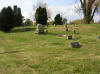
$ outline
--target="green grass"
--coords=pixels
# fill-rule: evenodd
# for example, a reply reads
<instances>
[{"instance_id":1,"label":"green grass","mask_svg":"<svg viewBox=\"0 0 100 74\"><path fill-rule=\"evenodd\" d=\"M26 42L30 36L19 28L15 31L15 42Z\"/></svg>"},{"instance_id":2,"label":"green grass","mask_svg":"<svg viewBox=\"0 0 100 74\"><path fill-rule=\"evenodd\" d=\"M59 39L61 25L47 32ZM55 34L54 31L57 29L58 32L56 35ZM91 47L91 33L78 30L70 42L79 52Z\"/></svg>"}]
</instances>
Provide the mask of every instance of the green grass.
<instances>
[{"instance_id":1,"label":"green grass","mask_svg":"<svg viewBox=\"0 0 100 74\"><path fill-rule=\"evenodd\" d=\"M64 26L59 26L55 27L51 26L49 27L49 31L47 34L39 35L34 34L35 27L30 27L30 31L23 31L24 29L20 31L15 28L12 32L8 33L6 33L0 32L0 74L100 74L100 41L98 38L98 37L100 34L100 25L81 25L79 30L79 34L73 35L74 39L72 40L67 40L66 37L64 37L60 38L56 36L60 34L63 35L68 35L72 34L73 28L73 26L67 26L69 27L69 31L67 32L64 31ZM75 41L79 41L82 46L81 48L69 48L69 43Z\"/></svg>"}]
</instances>

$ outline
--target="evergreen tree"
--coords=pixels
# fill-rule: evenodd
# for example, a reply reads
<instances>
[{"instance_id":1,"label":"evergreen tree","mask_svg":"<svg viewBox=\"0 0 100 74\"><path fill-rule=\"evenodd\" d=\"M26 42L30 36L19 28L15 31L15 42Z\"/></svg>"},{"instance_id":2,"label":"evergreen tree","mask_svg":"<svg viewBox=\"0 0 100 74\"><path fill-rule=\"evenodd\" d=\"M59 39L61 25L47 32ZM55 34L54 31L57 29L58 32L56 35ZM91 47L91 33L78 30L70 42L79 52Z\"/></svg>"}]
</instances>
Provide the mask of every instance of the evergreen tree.
<instances>
[{"instance_id":1,"label":"evergreen tree","mask_svg":"<svg viewBox=\"0 0 100 74\"><path fill-rule=\"evenodd\" d=\"M60 14L57 14L55 18L54 19L54 24L58 25L62 25L63 23L63 22L62 18Z\"/></svg>"},{"instance_id":2,"label":"evergreen tree","mask_svg":"<svg viewBox=\"0 0 100 74\"><path fill-rule=\"evenodd\" d=\"M6 9L5 7L1 10L0 15L0 30L7 32L11 30L13 27L14 29L14 14L12 9L9 5Z\"/></svg>"},{"instance_id":3,"label":"evergreen tree","mask_svg":"<svg viewBox=\"0 0 100 74\"><path fill-rule=\"evenodd\" d=\"M19 25L23 25L22 24L23 19L22 21L23 18L21 13L21 9L15 5L13 9L14 14L15 18L14 21L15 19L15 25L14 23L15 27L21 26Z\"/></svg>"},{"instance_id":4,"label":"evergreen tree","mask_svg":"<svg viewBox=\"0 0 100 74\"><path fill-rule=\"evenodd\" d=\"M40 8L37 8L35 15L35 19L37 24L47 25L47 20L48 20L47 16L47 12L46 8L38 7Z\"/></svg>"}]
</instances>

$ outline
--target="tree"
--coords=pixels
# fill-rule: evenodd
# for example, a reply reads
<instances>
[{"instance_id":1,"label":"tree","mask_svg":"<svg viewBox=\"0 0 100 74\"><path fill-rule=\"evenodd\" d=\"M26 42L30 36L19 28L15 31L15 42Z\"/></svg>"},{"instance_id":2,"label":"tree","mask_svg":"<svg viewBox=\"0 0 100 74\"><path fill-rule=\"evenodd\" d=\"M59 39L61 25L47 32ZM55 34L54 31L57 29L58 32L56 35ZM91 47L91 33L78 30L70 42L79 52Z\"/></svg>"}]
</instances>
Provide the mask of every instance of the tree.
<instances>
[{"instance_id":1,"label":"tree","mask_svg":"<svg viewBox=\"0 0 100 74\"><path fill-rule=\"evenodd\" d=\"M33 24L33 22L29 19L28 18L24 20L26 21L22 24L25 26L32 26Z\"/></svg>"},{"instance_id":2,"label":"tree","mask_svg":"<svg viewBox=\"0 0 100 74\"><path fill-rule=\"evenodd\" d=\"M1 10L0 15L0 30L7 32L11 30L13 27L14 29L14 14L12 9L9 5L6 9L5 7Z\"/></svg>"},{"instance_id":3,"label":"tree","mask_svg":"<svg viewBox=\"0 0 100 74\"><path fill-rule=\"evenodd\" d=\"M93 19L93 18L95 14L98 9L98 3L99 5L98 1L100 0L80 0L81 7L82 8L78 10L82 10L84 17L85 23L89 24Z\"/></svg>"},{"instance_id":4,"label":"tree","mask_svg":"<svg viewBox=\"0 0 100 74\"><path fill-rule=\"evenodd\" d=\"M54 24L58 25L62 25L63 23L63 22L62 18L60 14L57 14L54 19Z\"/></svg>"},{"instance_id":5,"label":"tree","mask_svg":"<svg viewBox=\"0 0 100 74\"><path fill-rule=\"evenodd\" d=\"M14 23L15 27L17 27L21 25L22 25L23 17L21 11L21 9L15 5L13 8L13 10L15 18L14 21L15 19L15 25Z\"/></svg>"},{"instance_id":6,"label":"tree","mask_svg":"<svg viewBox=\"0 0 100 74\"><path fill-rule=\"evenodd\" d=\"M61 19L63 20L63 24L67 24L67 19L65 18Z\"/></svg>"},{"instance_id":7,"label":"tree","mask_svg":"<svg viewBox=\"0 0 100 74\"><path fill-rule=\"evenodd\" d=\"M51 13L50 9L47 4L48 3L46 3L43 1L37 1L37 4L35 5L33 5L33 10L36 11L38 9L36 8L43 7L41 8L46 8L47 16L48 21L51 21ZM34 16L35 18L35 13L33 11L31 15L33 19L34 17L34 21L35 20Z\"/></svg>"},{"instance_id":8,"label":"tree","mask_svg":"<svg viewBox=\"0 0 100 74\"><path fill-rule=\"evenodd\" d=\"M46 25L47 23L48 18L47 17L47 13L46 8L45 8L40 7L36 9L35 18L37 24L39 24Z\"/></svg>"}]
</instances>

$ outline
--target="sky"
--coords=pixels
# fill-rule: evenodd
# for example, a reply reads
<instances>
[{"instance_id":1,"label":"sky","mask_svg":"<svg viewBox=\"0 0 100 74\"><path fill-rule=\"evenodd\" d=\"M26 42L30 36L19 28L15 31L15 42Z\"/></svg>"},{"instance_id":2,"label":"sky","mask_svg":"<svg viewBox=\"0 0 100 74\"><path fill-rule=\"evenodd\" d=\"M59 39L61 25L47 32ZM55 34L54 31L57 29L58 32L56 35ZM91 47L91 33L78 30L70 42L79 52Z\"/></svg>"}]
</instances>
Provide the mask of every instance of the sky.
<instances>
[{"instance_id":1,"label":"sky","mask_svg":"<svg viewBox=\"0 0 100 74\"><path fill-rule=\"evenodd\" d=\"M33 11L33 7L35 7L37 3L41 1L42 2L46 3L48 7L48 8L50 11L52 19L54 18L56 14L60 13L63 17L67 18L69 22L73 20L75 20L79 19L83 17L82 14L76 13L75 8L75 7L79 5L79 4L78 0L77 1L76 3L76 0L0 0L0 10L4 7L10 6L9 5L13 7L15 5L16 5L21 8L22 12L22 15L26 17L24 18L28 18L33 19L32 16L33 13L34 15L35 11L34 9ZM96 22L99 21L100 16L98 15L97 14L94 18L94 19Z\"/></svg>"}]
</instances>

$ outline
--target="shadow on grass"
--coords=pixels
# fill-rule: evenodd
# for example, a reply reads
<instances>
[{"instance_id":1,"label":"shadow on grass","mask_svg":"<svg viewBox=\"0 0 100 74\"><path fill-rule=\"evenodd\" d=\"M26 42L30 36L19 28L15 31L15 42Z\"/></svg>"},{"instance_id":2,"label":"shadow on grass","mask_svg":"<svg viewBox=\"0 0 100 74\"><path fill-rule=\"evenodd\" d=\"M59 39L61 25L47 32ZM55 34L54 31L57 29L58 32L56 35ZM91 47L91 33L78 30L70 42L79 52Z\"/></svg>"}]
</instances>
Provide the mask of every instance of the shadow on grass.
<instances>
[{"instance_id":1,"label":"shadow on grass","mask_svg":"<svg viewBox=\"0 0 100 74\"><path fill-rule=\"evenodd\" d=\"M22 29L15 29L10 32L11 33L15 33L22 32L33 31L36 29L34 28L24 28Z\"/></svg>"},{"instance_id":2,"label":"shadow on grass","mask_svg":"<svg viewBox=\"0 0 100 74\"><path fill-rule=\"evenodd\" d=\"M17 50L15 51L10 51L4 52L0 52L0 54L10 54L13 53L11 54L15 53L24 52L24 50L18 50L20 51Z\"/></svg>"},{"instance_id":3,"label":"shadow on grass","mask_svg":"<svg viewBox=\"0 0 100 74\"><path fill-rule=\"evenodd\" d=\"M43 32L45 33L36 34L39 35L46 35L57 36L59 34L48 32Z\"/></svg>"},{"instance_id":4,"label":"shadow on grass","mask_svg":"<svg viewBox=\"0 0 100 74\"><path fill-rule=\"evenodd\" d=\"M51 35L55 36L59 34L56 33L46 32L43 34L47 35Z\"/></svg>"}]
</instances>

